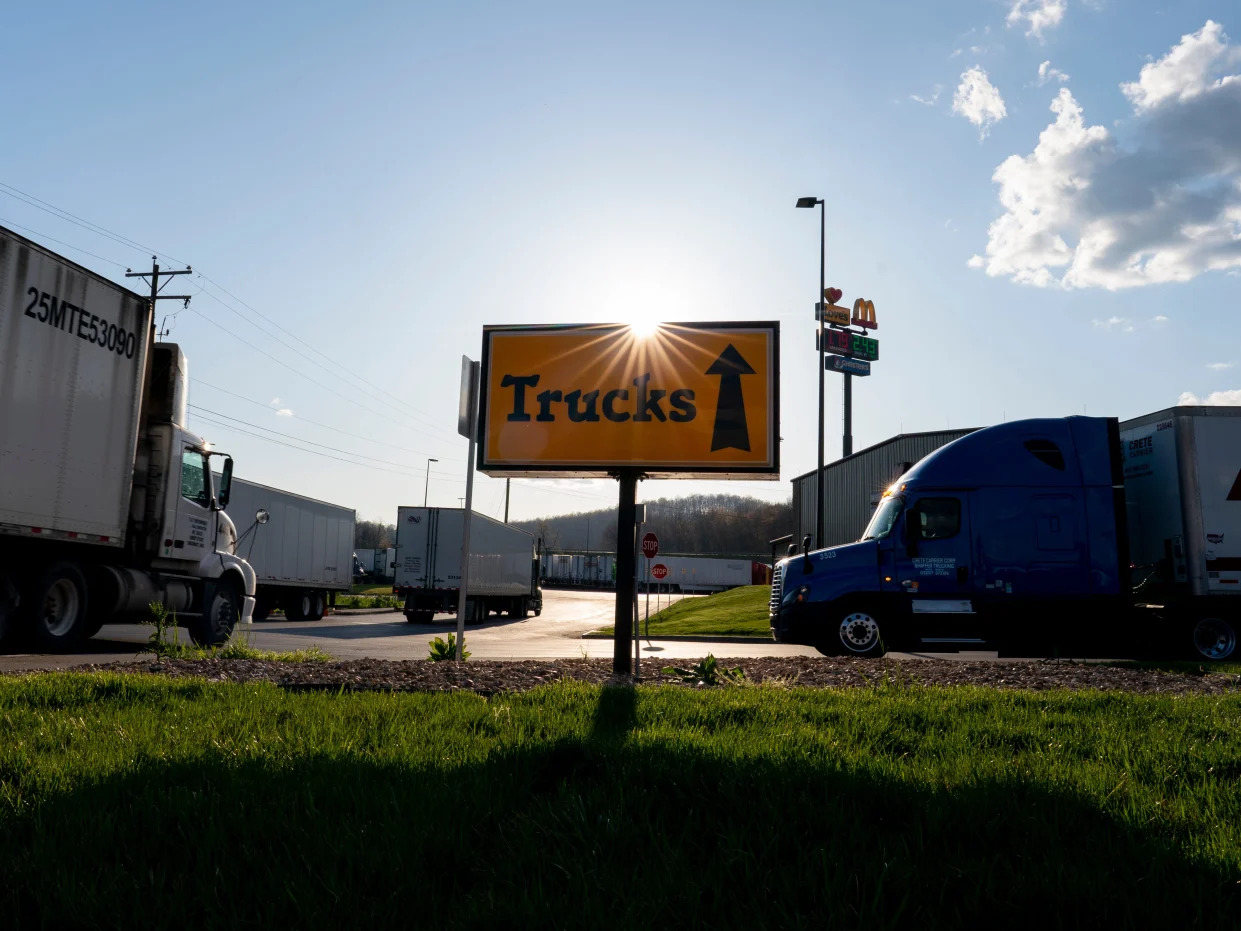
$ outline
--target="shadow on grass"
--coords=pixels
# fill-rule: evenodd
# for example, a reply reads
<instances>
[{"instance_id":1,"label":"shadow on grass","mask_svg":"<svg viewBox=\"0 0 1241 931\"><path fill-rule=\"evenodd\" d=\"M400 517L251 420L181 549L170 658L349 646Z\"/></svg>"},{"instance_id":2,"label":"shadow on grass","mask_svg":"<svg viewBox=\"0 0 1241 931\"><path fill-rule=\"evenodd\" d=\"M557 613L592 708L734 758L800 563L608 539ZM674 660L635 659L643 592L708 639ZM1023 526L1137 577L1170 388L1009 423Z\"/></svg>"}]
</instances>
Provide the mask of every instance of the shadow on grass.
<instances>
[{"instance_id":1,"label":"shadow on grass","mask_svg":"<svg viewBox=\"0 0 1241 931\"><path fill-rule=\"evenodd\" d=\"M914 787L875 769L754 759L741 766L674 744L634 744L635 693L604 688L587 735L531 751L496 752L482 764L425 766L323 757L276 765L208 757L188 764L136 759L129 773L63 791L22 815L0 820L0 912L16 926L376 928L565 927L1235 927L1239 876L1186 859L1177 848L1187 838L1125 826L1074 795L1009 779L952 787ZM0 771L0 789L14 775Z\"/></svg>"}]
</instances>

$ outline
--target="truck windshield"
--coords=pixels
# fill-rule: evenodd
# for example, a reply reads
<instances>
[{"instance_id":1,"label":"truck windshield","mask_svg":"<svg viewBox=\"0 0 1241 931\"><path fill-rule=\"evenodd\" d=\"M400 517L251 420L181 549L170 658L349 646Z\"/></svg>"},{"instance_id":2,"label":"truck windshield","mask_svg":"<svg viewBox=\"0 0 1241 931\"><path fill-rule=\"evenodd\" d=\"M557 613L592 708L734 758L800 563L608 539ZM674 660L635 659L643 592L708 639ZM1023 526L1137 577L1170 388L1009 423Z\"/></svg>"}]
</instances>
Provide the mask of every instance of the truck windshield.
<instances>
[{"instance_id":1,"label":"truck windshield","mask_svg":"<svg viewBox=\"0 0 1241 931\"><path fill-rule=\"evenodd\" d=\"M890 495L884 497L861 538L862 541L884 539L890 534L904 505L903 497Z\"/></svg>"}]
</instances>

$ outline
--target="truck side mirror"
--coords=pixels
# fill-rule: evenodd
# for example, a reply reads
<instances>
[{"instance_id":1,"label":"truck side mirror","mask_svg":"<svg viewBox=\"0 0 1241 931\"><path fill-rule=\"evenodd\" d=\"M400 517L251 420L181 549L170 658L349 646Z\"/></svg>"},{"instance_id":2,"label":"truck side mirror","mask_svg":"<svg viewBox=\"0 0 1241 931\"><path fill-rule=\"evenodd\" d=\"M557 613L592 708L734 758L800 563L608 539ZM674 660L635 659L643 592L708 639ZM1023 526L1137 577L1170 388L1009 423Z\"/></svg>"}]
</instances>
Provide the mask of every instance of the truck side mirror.
<instances>
[{"instance_id":1,"label":"truck side mirror","mask_svg":"<svg viewBox=\"0 0 1241 931\"><path fill-rule=\"evenodd\" d=\"M270 513L265 509L261 508L256 511L255 519L257 524L262 525L266 524L270 518Z\"/></svg>"},{"instance_id":2,"label":"truck side mirror","mask_svg":"<svg viewBox=\"0 0 1241 931\"><path fill-rule=\"evenodd\" d=\"M919 510L916 506L905 510L905 540L907 556L912 557L916 556L918 552L918 540L921 534L921 515Z\"/></svg>"},{"instance_id":3,"label":"truck side mirror","mask_svg":"<svg viewBox=\"0 0 1241 931\"><path fill-rule=\"evenodd\" d=\"M811 572L811 562L809 559L809 555L811 536L807 534L803 537L802 544L802 550L803 560L802 567L803 573L807 573Z\"/></svg>"},{"instance_id":4,"label":"truck side mirror","mask_svg":"<svg viewBox=\"0 0 1241 931\"><path fill-rule=\"evenodd\" d=\"M233 468L233 461L231 457L226 457L223 464L220 486L216 497L218 510L225 510L229 502L231 494L231 483Z\"/></svg>"}]
</instances>

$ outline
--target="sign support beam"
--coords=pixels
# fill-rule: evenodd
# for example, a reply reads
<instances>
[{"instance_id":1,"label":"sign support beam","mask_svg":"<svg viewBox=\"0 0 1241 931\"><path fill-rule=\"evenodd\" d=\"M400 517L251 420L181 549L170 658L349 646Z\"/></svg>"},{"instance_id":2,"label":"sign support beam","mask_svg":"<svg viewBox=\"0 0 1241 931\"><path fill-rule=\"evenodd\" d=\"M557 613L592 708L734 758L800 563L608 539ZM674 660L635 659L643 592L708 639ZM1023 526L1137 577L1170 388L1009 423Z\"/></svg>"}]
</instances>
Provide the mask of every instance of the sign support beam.
<instances>
[{"instance_id":1,"label":"sign support beam","mask_svg":"<svg viewBox=\"0 0 1241 931\"><path fill-rule=\"evenodd\" d=\"M627 675L632 673L631 641L634 633L634 610L636 594L635 576L636 494L637 485L641 472L635 468L624 468L617 473L619 490L616 547L616 591L614 625L614 674Z\"/></svg>"}]
</instances>

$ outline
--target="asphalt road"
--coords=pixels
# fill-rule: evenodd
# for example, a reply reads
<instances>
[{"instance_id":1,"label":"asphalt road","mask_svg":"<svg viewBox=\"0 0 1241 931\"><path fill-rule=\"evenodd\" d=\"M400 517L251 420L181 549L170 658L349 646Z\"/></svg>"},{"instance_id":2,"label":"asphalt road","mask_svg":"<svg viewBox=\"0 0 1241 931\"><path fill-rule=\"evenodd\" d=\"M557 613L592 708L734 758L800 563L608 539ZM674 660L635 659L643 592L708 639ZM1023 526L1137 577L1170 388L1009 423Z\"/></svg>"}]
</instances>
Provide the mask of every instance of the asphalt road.
<instances>
[{"instance_id":1,"label":"asphalt road","mask_svg":"<svg viewBox=\"0 0 1241 931\"><path fill-rule=\"evenodd\" d=\"M613 656L613 640L581 639L585 632L611 625L614 617L614 594L610 592L545 590L543 614L523 620L493 618L482 625L466 627L466 641L473 659L506 660L572 658L607 658ZM318 647L336 658L426 659L431 639L456 629L453 615L441 615L430 625L409 625L400 612L386 612L334 615L317 622L288 622L278 618L250 626L241 633L254 648L281 651ZM134 659L152 630L142 625L107 625L78 652L69 654L43 654L15 652L23 647L0 646L0 671L65 668L86 663L103 663ZM641 641L641 657L652 660L700 658L709 653L722 657L818 655L813 648L767 642L763 643ZM994 652L915 655L965 659L992 659ZM916 654L890 654L899 657Z\"/></svg>"}]
</instances>

